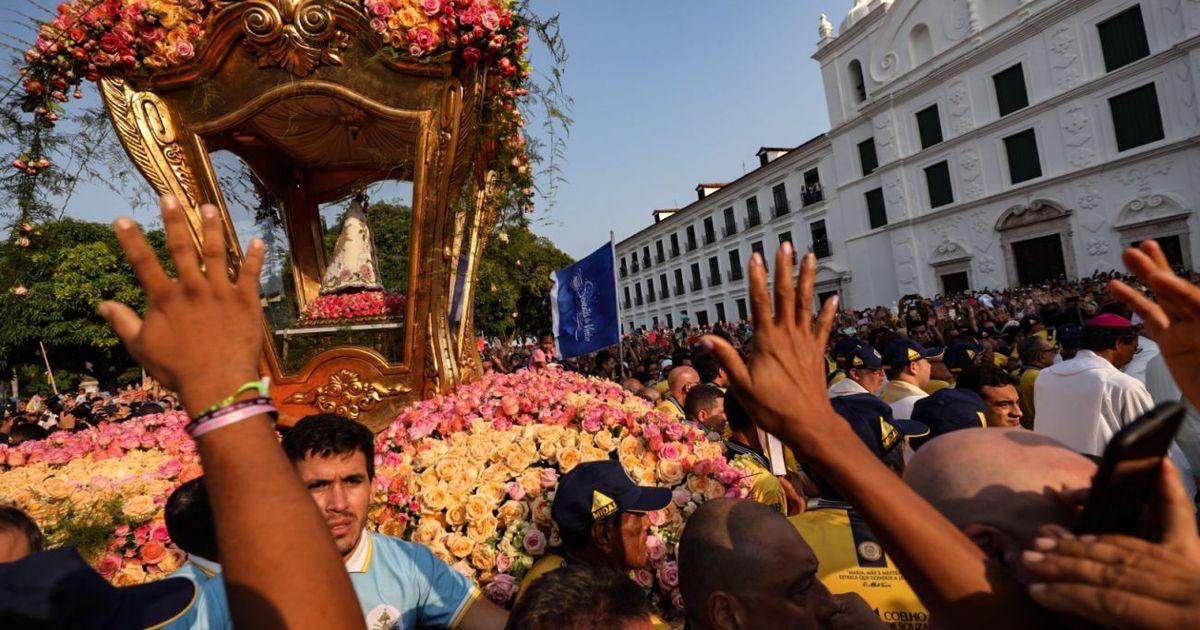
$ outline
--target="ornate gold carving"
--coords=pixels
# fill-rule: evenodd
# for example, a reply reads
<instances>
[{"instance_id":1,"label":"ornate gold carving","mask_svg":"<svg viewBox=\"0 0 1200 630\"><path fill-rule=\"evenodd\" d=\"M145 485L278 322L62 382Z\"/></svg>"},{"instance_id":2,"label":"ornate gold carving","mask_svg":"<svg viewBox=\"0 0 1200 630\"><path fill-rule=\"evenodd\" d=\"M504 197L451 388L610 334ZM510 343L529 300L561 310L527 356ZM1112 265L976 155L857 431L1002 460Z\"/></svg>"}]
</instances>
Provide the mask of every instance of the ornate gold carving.
<instances>
[{"instance_id":1,"label":"ornate gold carving","mask_svg":"<svg viewBox=\"0 0 1200 630\"><path fill-rule=\"evenodd\" d=\"M336 20L323 0L247 0L253 5L245 9L241 20L247 44L257 56L259 67L279 66L300 77L308 76L320 64L343 65L342 53L349 44L349 34L337 28Z\"/></svg>"},{"instance_id":2,"label":"ornate gold carving","mask_svg":"<svg viewBox=\"0 0 1200 630\"><path fill-rule=\"evenodd\" d=\"M184 149L180 146L167 106L152 92L133 92L122 78L107 76L101 79L101 91L112 121L129 156L158 194L172 194L187 202L189 207L196 208L196 183Z\"/></svg>"},{"instance_id":3,"label":"ornate gold carving","mask_svg":"<svg viewBox=\"0 0 1200 630\"><path fill-rule=\"evenodd\" d=\"M340 369L330 375L326 384L304 392L297 392L283 401L290 404L308 404L314 406L321 412L338 414L351 419L358 419L362 412L369 412L386 398L411 392L410 388L400 383L390 388L377 383L364 381L358 373L348 369Z\"/></svg>"}]
</instances>

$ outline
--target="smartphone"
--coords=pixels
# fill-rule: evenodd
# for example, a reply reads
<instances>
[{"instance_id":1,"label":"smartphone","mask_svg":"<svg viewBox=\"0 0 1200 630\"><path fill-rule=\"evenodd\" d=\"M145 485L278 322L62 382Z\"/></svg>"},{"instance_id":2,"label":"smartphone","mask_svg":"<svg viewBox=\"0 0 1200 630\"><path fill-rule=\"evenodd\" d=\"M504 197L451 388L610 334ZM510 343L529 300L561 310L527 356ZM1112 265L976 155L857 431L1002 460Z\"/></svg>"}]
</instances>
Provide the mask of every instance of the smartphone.
<instances>
[{"instance_id":1,"label":"smartphone","mask_svg":"<svg viewBox=\"0 0 1200 630\"><path fill-rule=\"evenodd\" d=\"M1080 523L1076 530L1077 534L1130 534L1137 528L1146 502L1155 490L1163 460L1185 415L1186 409L1184 405L1172 402L1161 405L1143 415L1116 433L1106 447L1092 486Z\"/></svg>"}]
</instances>

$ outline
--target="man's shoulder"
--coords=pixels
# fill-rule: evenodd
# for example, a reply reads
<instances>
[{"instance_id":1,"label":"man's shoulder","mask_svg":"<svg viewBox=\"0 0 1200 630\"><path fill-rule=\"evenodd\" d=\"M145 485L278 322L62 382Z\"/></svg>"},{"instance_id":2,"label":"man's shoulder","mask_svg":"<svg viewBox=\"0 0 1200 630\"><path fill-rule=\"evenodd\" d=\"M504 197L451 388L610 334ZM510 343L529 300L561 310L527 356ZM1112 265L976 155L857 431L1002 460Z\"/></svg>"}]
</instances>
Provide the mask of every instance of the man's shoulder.
<instances>
[{"instance_id":1,"label":"man's shoulder","mask_svg":"<svg viewBox=\"0 0 1200 630\"><path fill-rule=\"evenodd\" d=\"M437 557L429 547L377 532L367 531L366 534L369 538L371 543L371 558L368 562L373 566L377 561L389 564L408 564L420 562L432 562L440 564L447 564Z\"/></svg>"}]
</instances>

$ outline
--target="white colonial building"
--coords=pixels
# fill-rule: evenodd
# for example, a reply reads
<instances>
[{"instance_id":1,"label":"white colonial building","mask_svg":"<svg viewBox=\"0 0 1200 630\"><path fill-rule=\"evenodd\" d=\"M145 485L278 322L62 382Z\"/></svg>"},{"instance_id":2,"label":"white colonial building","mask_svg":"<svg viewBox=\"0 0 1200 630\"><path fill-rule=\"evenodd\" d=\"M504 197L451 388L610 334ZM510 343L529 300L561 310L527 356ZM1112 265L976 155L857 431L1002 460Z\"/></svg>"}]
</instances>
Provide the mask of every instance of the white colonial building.
<instances>
[{"instance_id":1,"label":"white colonial building","mask_svg":"<svg viewBox=\"0 0 1200 630\"><path fill-rule=\"evenodd\" d=\"M748 310L742 273L751 251L762 251L769 262L782 239L818 254L818 293L838 293L852 309L892 303L900 296L1037 283L1060 274L1073 278L1120 267L1121 248L1148 238L1158 239L1172 262L1192 267L1200 239L1195 208L1200 191L1200 6L1197 0L857 0L836 33L823 17L814 59L820 63L832 129L799 147L760 149L760 167L731 183L698 185L698 200L682 209L655 212L655 223L617 244L622 322L626 328L742 319Z\"/></svg>"}]
</instances>

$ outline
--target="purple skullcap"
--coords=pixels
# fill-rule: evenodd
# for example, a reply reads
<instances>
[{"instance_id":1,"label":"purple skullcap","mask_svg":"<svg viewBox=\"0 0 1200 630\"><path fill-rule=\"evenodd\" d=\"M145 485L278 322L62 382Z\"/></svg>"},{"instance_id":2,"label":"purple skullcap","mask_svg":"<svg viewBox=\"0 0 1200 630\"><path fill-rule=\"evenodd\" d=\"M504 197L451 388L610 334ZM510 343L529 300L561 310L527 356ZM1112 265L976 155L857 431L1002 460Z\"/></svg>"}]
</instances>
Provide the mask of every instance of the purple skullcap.
<instances>
[{"instance_id":1,"label":"purple skullcap","mask_svg":"<svg viewBox=\"0 0 1200 630\"><path fill-rule=\"evenodd\" d=\"M1119 315L1108 313L1104 313L1093 318L1085 322L1085 326L1098 327L1129 328L1133 328L1134 324L1128 319Z\"/></svg>"}]
</instances>

